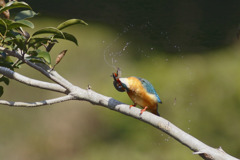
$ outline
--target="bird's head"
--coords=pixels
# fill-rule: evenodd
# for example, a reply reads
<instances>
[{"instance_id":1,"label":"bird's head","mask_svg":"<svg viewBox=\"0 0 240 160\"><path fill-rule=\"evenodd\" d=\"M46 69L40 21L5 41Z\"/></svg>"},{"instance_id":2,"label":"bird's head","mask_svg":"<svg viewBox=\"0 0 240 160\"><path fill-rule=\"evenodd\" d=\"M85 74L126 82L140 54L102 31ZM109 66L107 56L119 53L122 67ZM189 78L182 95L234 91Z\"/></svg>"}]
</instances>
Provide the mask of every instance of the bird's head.
<instances>
[{"instance_id":1,"label":"bird's head","mask_svg":"<svg viewBox=\"0 0 240 160\"><path fill-rule=\"evenodd\" d=\"M116 72L118 73L114 73L112 74L113 80L114 78L113 84L116 90L121 91L119 92L124 92L125 90L125 89L122 84L120 80L118 71Z\"/></svg>"},{"instance_id":2,"label":"bird's head","mask_svg":"<svg viewBox=\"0 0 240 160\"><path fill-rule=\"evenodd\" d=\"M123 88L127 91L130 89L129 80L128 78L119 78L119 82L120 81Z\"/></svg>"}]
</instances>

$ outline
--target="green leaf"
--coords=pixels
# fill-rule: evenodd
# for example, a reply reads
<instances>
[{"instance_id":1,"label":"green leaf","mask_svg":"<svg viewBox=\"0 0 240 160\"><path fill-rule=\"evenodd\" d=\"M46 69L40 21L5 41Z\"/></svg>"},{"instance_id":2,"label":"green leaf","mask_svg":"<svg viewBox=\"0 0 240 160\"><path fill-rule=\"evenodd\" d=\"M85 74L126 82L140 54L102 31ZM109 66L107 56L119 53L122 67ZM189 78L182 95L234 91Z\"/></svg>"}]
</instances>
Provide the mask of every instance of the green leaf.
<instances>
[{"instance_id":1,"label":"green leaf","mask_svg":"<svg viewBox=\"0 0 240 160\"><path fill-rule=\"evenodd\" d=\"M5 60L7 60L5 61L11 64L13 64L13 59L12 61L11 56L7 56Z\"/></svg>"},{"instance_id":2,"label":"green leaf","mask_svg":"<svg viewBox=\"0 0 240 160\"><path fill-rule=\"evenodd\" d=\"M35 63L39 63L46 64L46 63L42 58L34 57L30 56L30 57L25 58L30 61ZM24 63L23 61L22 63L18 64L20 65Z\"/></svg>"},{"instance_id":3,"label":"green leaf","mask_svg":"<svg viewBox=\"0 0 240 160\"><path fill-rule=\"evenodd\" d=\"M1 18L0 19L0 25L4 27L6 29L7 29L7 25L5 21Z\"/></svg>"},{"instance_id":4,"label":"green leaf","mask_svg":"<svg viewBox=\"0 0 240 160\"><path fill-rule=\"evenodd\" d=\"M48 64L51 64L51 58L49 52L43 51L39 51L37 57L44 59Z\"/></svg>"},{"instance_id":5,"label":"green leaf","mask_svg":"<svg viewBox=\"0 0 240 160\"><path fill-rule=\"evenodd\" d=\"M27 50L26 45L26 41L25 37L21 35L17 35L14 39L12 39L13 44L16 44L18 49L19 47L21 50L26 51Z\"/></svg>"},{"instance_id":6,"label":"green leaf","mask_svg":"<svg viewBox=\"0 0 240 160\"><path fill-rule=\"evenodd\" d=\"M31 10L25 10L20 12L15 16L14 20L17 21L25 19L34 17L34 16L38 14Z\"/></svg>"},{"instance_id":7,"label":"green leaf","mask_svg":"<svg viewBox=\"0 0 240 160\"><path fill-rule=\"evenodd\" d=\"M31 22L27 20L21 20L17 21L11 21L13 22L9 25L8 26L9 31L10 30L21 27L28 27L33 29L34 28L34 24Z\"/></svg>"},{"instance_id":8,"label":"green leaf","mask_svg":"<svg viewBox=\"0 0 240 160\"><path fill-rule=\"evenodd\" d=\"M59 25L58 25L57 29L61 30L70 26L78 24L89 25L87 23L82 20L78 19L71 19L69 20L68 20L64 22Z\"/></svg>"},{"instance_id":9,"label":"green leaf","mask_svg":"<svg viewBox=\"0 0 240 160\"><path fill-rule=\"evenodd\" d=\"M35 32L33 35L34 36L41 34L53 34L54 39L55 38L58 38L68 40L74 42L77 46L78 44L77 39L71 34L64 32L63 32L56 28L52 27L48 27L41 29Z\"/></svg>"},{"instance_id":10,"label":"green leaf","mask_svg":"<svg viewBox=\"0 0 240 160\"><path fill-rule=\"evenodd\" d=\"M39 50L31 51L29 52L36 52L34 53L35 55L30 56L25 59L27 59L32 62L41 63L49 65L51 64L51 58L49 52L44 51L37 49ZM36 54L37 52L37 56Z\"/></svg>"},{"instance_id":11,"label":"green leaf","mask_svg":"<svg viewBox=\"0 0 240 160\"><path fill-rule=\"evenodd\" d=\"M54 27L48 27L41 29L35 32L33 35L34 36L41 34L51 34L64 36L62 31L61 31L58 29Z\"/></svg>"},{"instance_id":12,"label":"green leaf","mask_svg":"<svg viewBox=\"0 0 240 160\"><path fill-rule=\"evenodd\" d=\"M34 37L30 38L29 43L28 41L28 45L29 49L31 47L37 48L41 46L43 44L47 44L48 41L51 41L51 38L32 38Z\"/></svg>"},{"instance_id":13,"label":"green leaf","mask_svg":"<svg viewBox=\"0 0 240 160\"><path fill-rule=\"evenodd\" d=\"M3 87L1 85L0 87L0 97L3 95L4 91Z\"/></svg>"},{"instance_id":14,"label":"green leaf","mask_svg":"<svg viewBox=\"0 0 240 160\"><path fill-rule=\"evenodd\" d=\"M12 30L11 29L8 33L7 31L6 37L4 41L5 42L12 42L15 40L12 40L18 36L20 36L22 35L18 32L16 32Z\"/></svg>"},{"instance_id":15,"label":"green leaf","mask_svg":"<svg viewBox=\"0 0 240 160\"><path fill-rule=\"evenodd\" d=\"M0 82L3 82L7 85L9 85L9 81L10 83L9 79L3 76L0 78Z\"/></svg>"},{"instance_id":16,"label":"green leaf","mask_svg":"<svg viewBox=\"0 0 240 160\"><path fill-rule=\"evenodd\" d=\"M77 46L78 44L78 42L76 38L74 38L76 37L71 34L64 32L63 33L64 36L59 35L55 35L54 38L56 38L68 40L74 42Z\"/></svg>"},{"instance_id":17,"label":"green leaf","mask_svg":"<svg viewBox=\"0 0 240 160\"><path fill-rule=\"evenodd\" d=\"M5 5L5 6L0 9L0 14L5 11L8 10L15 8L27 8L32 10L32 9L28 4L24 2L11 1L9 2Z\"/></svg>"}]
</instances>

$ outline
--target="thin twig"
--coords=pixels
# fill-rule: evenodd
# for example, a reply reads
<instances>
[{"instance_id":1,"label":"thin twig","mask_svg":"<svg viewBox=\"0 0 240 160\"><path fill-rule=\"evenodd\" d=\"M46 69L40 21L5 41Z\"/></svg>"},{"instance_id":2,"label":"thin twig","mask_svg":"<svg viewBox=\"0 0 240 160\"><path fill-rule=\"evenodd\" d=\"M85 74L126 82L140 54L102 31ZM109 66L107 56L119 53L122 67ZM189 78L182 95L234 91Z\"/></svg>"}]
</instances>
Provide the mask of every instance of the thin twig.
<instances>
[{"instance_id":1,"label":"thin twig","mask_svg":"<svg viewBox=\"0 0 240 160\"><path fill-rule=\"evenodd\" d=\"M40 101L38 102L34 102L30 103L26 102L16 102L4 100L0 100L0 104L5 105L16 107L37 107L46 105L50 105L66 101L72 100L76 99L74 97L70 95L65 95L67 96L64 96L52 99Z\"/></svg>"}]
</instances>

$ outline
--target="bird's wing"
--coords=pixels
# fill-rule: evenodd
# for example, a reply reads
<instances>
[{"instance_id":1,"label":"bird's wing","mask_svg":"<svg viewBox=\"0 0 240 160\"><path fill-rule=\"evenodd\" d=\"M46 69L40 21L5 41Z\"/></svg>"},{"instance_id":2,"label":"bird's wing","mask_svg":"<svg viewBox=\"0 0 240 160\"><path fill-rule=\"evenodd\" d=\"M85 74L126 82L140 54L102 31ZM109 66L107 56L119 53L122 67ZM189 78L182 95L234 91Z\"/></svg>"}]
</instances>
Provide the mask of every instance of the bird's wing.
<instances>
[{"instance_id":1,"label":"bird's wing","mask_svg":"<svg viewBox=\"0 0 240 160\"><path fill-rule=\"evenodd\" d=\"M153 86L148 80L141 78L137 77L142 83L144 87L147 91L148 93L153 94L156 96L158 103L161 103L162 101L161 102L160 98L155 90Z\"/></svg>"}]
</instances>

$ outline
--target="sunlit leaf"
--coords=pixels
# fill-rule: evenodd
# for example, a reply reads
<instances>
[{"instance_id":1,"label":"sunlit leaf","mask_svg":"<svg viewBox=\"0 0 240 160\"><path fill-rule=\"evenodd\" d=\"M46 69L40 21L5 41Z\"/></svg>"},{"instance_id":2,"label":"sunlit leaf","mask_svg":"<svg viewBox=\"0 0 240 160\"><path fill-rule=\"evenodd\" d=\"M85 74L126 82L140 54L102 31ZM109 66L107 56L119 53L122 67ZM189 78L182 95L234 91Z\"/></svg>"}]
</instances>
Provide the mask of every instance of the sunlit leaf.
<instances>
[{"instance_id":1,"label":"sunlit leaf","mask_svg":"<svg viewBox=\"0 0 240 160\"><path fill-rule=\"evenodd\" d=\"M13 64L13 59L12 61L11 56L7 56L5 60L7 60L5 61L11 64Z\"/></svg>"},{"instance_id":2,"label":"sunlit leaf","mask_svg":"<svg viewBox=\"0 0 240 160\"><path fill-rule=\"evenodd\" d=\"M21 27L28 27L33 29L34 28L34 24L31 22L27 20L21 20L17 21L12 21L12 22L9 26L8 24L8 28L9 30Z\"/></svg>"},{"instance_id":3,"label":"sunlit leaf","mask_svg":"<svg viewBox=\"0 0 240 160\"><path fill-rule=\"evenodd\" d=\"M49 34L60 35L64 37L63 32L58 29L54 27L48 27L41 29L35 32L33 35L34 36L41 34Z\"/></svg>"},{"instance_id":4,"label":"sunlit leaf","mask_svg":"<svg viewBox=\"0 0 240 160\"><path fill-rule=\"evenodd\" d=\"M17 21L25 19L34 17L34 16L38 14L31 10L25 10L20 12L15 16L15 21Z\"/></svg>"},{"instance_id":5,"label":"sunlit leaf","mask_svg":"<svg viewBox=\"0 0 240 160\"><path fill-rule=\"evenodd\" d=\"M59 27L56 27L60 30L61 30L70 26L78 24L89 25L87 23L82 20L78 19L72 19L68 20L64 22L57 26Z\"/></svg>"},{"instance_id":6,"label":"sunlit leaf","mask_svg":"<svg viewBox=\"0 0 240 160\"><path fill-rule=\"evenodd\" d=\"M45 59L43 60L49 64L51 64L51 58L49 52L43 51L39 49L37 49L36 52L37 52L37 56L35 57Z\"/></svg>"},{"instance_id":7,"label":"sunlit leaf","mask_svg":"<svg viewBox=\"0 0 240 160\"><path fill-rule=\"evenodd\" d=\"M39 51L37 57L42 58L49 64L51 64L51 58L49 52L43 51Z\"/></svg>"},{"instance_id":8,"label":"sunlit leaf","mask_svg":"<svg viewBox=\"0 0 240 160\"><path fill-rule=\"evenodd\" d=\"M63 32L56 28L52 27L47 27L35 32L33 35L34 36L41 34L53 34L54 38L56 38L68 40L74 42L77 46L78 44L77 39L71 34L64 32Z\"/></svg>"},{"instance_id":9,"label":"sunlit leaf","mask_svg":"<svg viewBox=\"0 0 240 160\"><path fill-rule=\"evenodd\" d=\"M59 35L59 34L54 36L54 38L58 38L68 40L74 42L77 46L78 44L78 42L76 38L74 38L76 37L71 34L64 32L63 33L64 36Z\"/></svg>"},{"instance_id":10,"label":"sunlit leaf","mask_svg":"<svg viewBox=\"0 0 240 160\"><path fill-rule=\"evenodd\" d=\"M30 50L29 54L33 53L33 55L27 57L26 59L32 62L39 63L41 63L49 65L51 64L51 58L49 52L44 51L37 49L39 50L31 51Z\"/></svg>"},{"instance_id":11,"label":"sunlit leaf","mask_svg":"<svg viewBox=\"0 0 240 160\"><path fill-rule=\"evenodd\" d=\"M10 83L9 79L3 76L0 78L0 82L3 82L7 85L9 85L9 81Z\"/></svg>"},{"instance_id":12,"label":"sunlit leaf","mask_svg":"<svg viewBox=\"0 0 240 160\"><path fill-rule=\"evenodd\" d=\"M32 9L27 3L23 2L13 1L9 1L11 2L8 2L5 6L0 9L0 14L5 11L8 10L15 8L27 8L32 10Z\"/></svg>"}]
</instances>

